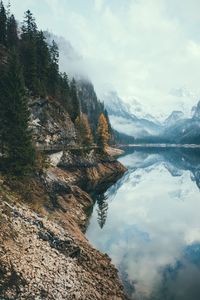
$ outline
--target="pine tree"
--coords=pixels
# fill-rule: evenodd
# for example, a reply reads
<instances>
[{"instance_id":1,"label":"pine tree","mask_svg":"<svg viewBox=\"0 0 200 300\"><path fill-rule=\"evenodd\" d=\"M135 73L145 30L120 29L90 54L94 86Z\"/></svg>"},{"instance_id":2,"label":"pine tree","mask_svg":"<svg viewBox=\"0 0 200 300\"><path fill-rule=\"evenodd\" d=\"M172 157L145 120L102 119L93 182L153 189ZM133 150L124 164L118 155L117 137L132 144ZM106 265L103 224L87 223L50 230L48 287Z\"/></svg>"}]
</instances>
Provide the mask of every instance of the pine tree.
<instances>
[{"instance_id":1,"label":"pine tree","mask_svg":"<svg viewBox=\"0 0 200 300\"><path fill-rule=\"evenodd\" d=\"M103 113L102 112L99 118L97 130L97 142L99 146L103 149L108 145L108 142L110 138L109 130L108 125L108 123Z\"/></svg>"},{"instance_id":2,"label":"pine tree","mask_svg":"<svg viewBox=\"0 0 200 300\"><path fill-rule=\"evenodd\" d=\"M58 82L59 91L57 96L59 100L62 104L66 111L70 112L72 109L70 99L70 95L69 82L67 74L64 72L65 73L60 73L59 78L59 84Z\"/></svg>"},{"instance_id":3,"label":"pine tree","mask_svg":"<svg viewBox=\"0 0 200 300\"><path fill-rule=\"evenodd\" d=\"M41 95L45 96L47 92L47 84L48 72L50 57L48 46L44 35L42 31L38 32L37 31L36 40L36 70L38 81L38 87L40 95Z\"/></svg>"},{"instance_id":4,"label":"pine tree","mask_svg":"<svg viewBox=\"0 0 200 300\"><path fill-rule=\"evenodd\" d=\"M6 10L7 20L10 16L11 10L11 5L10 0L8 0L7 7L6 6Z\"/></svg>"},{"instance_id":5,"label":"pine tree","mask_svg":"<svg viewBox=\"0 0 200 300\"><path fill-rule=\"evenodd\" d=\"M23 66L23 73L25 81L26 87L35 94L37 94L39 89L38 85L37 70L36 49L36 45L37 27L35 20L29 9L25 14L24 22L23 22L21 38L20 47L20 55Z\"/></svg>"},{"instance_id":6,"label":"pine tree","mask_svg":"<svg viewBox=\"0 0 200 300\"><path fill-rule=\"evenodd\" d=\"M68 74L67 76L66 72L60 74L62 79L62 87L66 94L66 96L69 96L69 83Z\"/></svg>"},{"instance_id":7,"label":"pine tree","mask_svg":"<svg viewBox=\"0 0 200 300\"><path fill-rule=\"evenodd\" d=\"M109 118L107 110L105 108L104 113L104 115L106 119L107 120L109 133L113 132L112 131L112 128Z\"/></svg>"},{"instance_id":8,"label":"pine tree","mask_svg":"<svg viewBox=\"0 0 200 300\"><path fill-rule=\"evenodd\" d=\"M4 154L5 146L5 141L7 126L7 124L5 116L7 107L6 90L7 89L6 82L6 75L7 67L6 65L1 63L0 66L0 150L1 154Z\"/></svg>"},{"instance_id":9,"label":"pine tree","mask_svg":"<svg viewBox=\"0 0 200 300\"><path fill-rule=\"evenodd\" d=\"M34 16L33 15L30 10L28 10L25 12L25 16L22 27L22 37L27 39L32 40L34 39L37 32L37 27Z\"/></svg>"},{"instance_id":10,"label":"pine tree","mask_svg":"<svg viewBox=\"0 0 200 300\"><path fill-rule=\"evenodd\" d=\"M58 47L55 41L53 40L52 44L49 48L50 58L50 60L48 72L48 93L52 96L56 96L58 87L59 77L59 68L58 64L59 58L59 54Z\"/></svg>"},{"instance_id":11,"label":"pine tree","mask_svg":"<svg viewBox=\"0 0 200 300\"><path fill-rule=\"evenodd\" d=\"M56 43L53 39L52 44L50 47L50 52L52 63L54 63L57 67L58 70L59 55L59 51L57 43Z\"/></svg>"},{"instance_id":12,"label":"pine tree","mask_svg":"<svg viewBox=\"0 0 200 300\"><path fill-rule=\"evenodd\" d=\"M17 53L14 50L10 55L8 63L8 68L6 76L6 90L4 91L4 95L7 101L7 106L5 114L6 126L7 124L5 141L7 154L7 165L9 172L15 175L19 176L24 175L31 170L34 164L35 158L35 152L32 143L31 135L30 131L28 127L29 118L29 114L27 100L25 96L24 82L18 57Z\"/></svg>"},{"instance_id":13,"label":"pine tree","mask_svg":"<svg viewBox=\"0 0 200 300\"><path fill-rule=\"evenodd\" d=\"M79 134L80 140L82 145L87 146L91 145L93 142L93 138L91 128L89 123L88 118L86 114L82 114L76 118L75 124Z\"/></svg>"},{"instance_id":14,"label":"pine tree","mask_svg":"<svg viewBox=\"0 0 200 300\"><path fill-rule=\"evenodd\" d=\"M2 1L0 3L0 44L4 45L5 47L7 43L6 44L7 35L6 37L7 25L7 20L6 11Z\"/></svg>"},{"instance_id":15,"label":"pine tree","mask_svg":"<svg viewBox=\"0 0 200 300\"><path fill-rule=\"evenodd\" d=\"M7 44L8 48L13 48L13 47L17 48L18 46L19 41L18 37L17 28L17 23L15 19L14 15L12 15L8 18L7 25Z\"/></svg>"},{"instance_id":16,"label":"pine tree","mask_svg":"<svg viewBox=\"0 0 200 300\"><path fill-rule=\"evenodd\" d=\"M76 82L74 78L73 78L71 82L70 89L71 102L72 106L72 110L70 114L72 120L74 123L76 119L80 114L80 105L77 93Z\"/></svg>"}]
</instances>

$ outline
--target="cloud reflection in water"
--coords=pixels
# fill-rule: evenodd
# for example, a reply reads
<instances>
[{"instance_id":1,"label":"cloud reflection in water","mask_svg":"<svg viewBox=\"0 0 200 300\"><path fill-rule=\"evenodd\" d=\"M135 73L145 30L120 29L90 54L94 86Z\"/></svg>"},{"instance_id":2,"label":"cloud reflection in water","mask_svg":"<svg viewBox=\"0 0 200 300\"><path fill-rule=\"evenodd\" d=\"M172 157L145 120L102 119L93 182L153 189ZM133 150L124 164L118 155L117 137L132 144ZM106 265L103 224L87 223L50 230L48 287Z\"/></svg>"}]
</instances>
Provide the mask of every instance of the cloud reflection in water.
<instances>
[{"instance_id":1,"label":"cloud reflection in water","mask_svg":"<svg viewBox=\"0 0 200 300\"><path fill-rule=\"evenodd\" d=\"M200 164L199 159L195 160L195 154L170 152L154 153L134 152L121 158L121 162L129 168L129 173L107 192L109 208L106 222L102 230L98 225L96 209L94 210L87 233L87 236L94 246L100 250L109 254L122 273L122 279L126 277L126 281L135 283L132 292L133 299L164 300L177 300L182 299L193 300L200 299L200 257L200 201L198 169Z\"/></svg>"}]
</instances>

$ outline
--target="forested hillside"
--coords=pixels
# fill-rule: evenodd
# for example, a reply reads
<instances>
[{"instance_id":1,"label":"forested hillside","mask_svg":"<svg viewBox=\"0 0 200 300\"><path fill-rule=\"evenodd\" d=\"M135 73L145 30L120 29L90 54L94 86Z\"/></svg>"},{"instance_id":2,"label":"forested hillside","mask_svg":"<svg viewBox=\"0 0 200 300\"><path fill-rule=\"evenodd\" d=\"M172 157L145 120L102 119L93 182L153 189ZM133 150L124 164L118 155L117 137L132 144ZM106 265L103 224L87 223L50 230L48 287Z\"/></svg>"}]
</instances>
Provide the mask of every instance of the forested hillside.
<instances>
[{"instance_id":1,"label":"forested hillside","mask_svg":"<svg viewBox=\"0 0 200 300\"><path fill-rule=\"evenodd\" d=\"M106 144L111 140L112 132L108 116L102 103L98 100L92 84L82 81L78 82L73 78L69 78L67 74L59 72L59 50L55 41L47 42L44 32L39 30L34 17L30 10L26 11L23 22L21 27L19 27L14 15L10 13L10 7L6 9L2 1L0 4L0 77L0 123L1 161L1 169L8 170L16 174L25 173L34 168L37 158L36 152L38 145L55 144L74 144L88 147L96 144L103 149Z\"/></svg>"}]
</instances>

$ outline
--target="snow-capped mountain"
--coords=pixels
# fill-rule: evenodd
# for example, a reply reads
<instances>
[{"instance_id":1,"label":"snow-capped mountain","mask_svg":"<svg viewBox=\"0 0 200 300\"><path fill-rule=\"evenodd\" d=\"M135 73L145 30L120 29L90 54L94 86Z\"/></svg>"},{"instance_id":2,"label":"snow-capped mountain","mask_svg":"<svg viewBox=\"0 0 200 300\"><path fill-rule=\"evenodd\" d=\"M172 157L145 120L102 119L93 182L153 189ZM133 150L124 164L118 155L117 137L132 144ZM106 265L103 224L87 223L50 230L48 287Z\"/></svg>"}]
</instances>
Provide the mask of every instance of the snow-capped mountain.
<instances>
[{"instance_id":1,"label":"snow-capped mountain","mask_svg":"<svg viewBox=\"0 0 200 300\"><path fill-rule=\"evenodd\" d=\"M163 141L175 143L196 143L200 142L200 100L198 103L193 109L193 113L192 117L185 116L184 112L180 111L174 111L166 118L162 124L154 119L151 115L143 114L142 106L140 104L137 100L132 101L131 105L127 105L118 95L116 92L110 92L103 95L102 99L109 114L112 126L118 131L134 136L137 139L141 139L151 141ZM138 117L138 114L142 115L145 117Z\"/></svg>"},{"instance_id":2,"label":"snow-capped mountain","mask_svg":"<svg viewBox=\"0 0 200 300\"><path fill-rule=\"evenodd\" d=\"M132 97L129 97L125 100L128 101L128 104L125 104L128 106L130 113L135 115L137 118L141 119L145 119L159 125L161 125L161 122L155 117L149 113L146 112L150 111L150 107L146 105L145 106L140 102L136 99ZM162 115L161 119L163 117Z\"/></svg>"},{"instance_id":3,"label":"snow-capped mountain","mask_svg":"<svg viewBox=\"0 0 200 300\"><path fill-rule=\"evenodd\" d=\"M113 116L120 117L132 120L134 117L131 113L128 105L125 104L122 99L118 96L117 92L113 91L109 91L111 92L106 93L101 96L101 99L104 103L109 115Z\"/></svg>"},{"instance_id":4,"label":"snow-capped mountain","mask_svg":"<svg viewBox=\"0 0 200 300\"><path fill-rule=\"evenodd\" d=\"M116 92L112 91L100 96L104 103L109 115L112 126L117 130L133 136L136 138L139 138L147 136L152 136L156 135L157 136L162 132L162 126L157 122L153 122L153 117L149 116L149 119L144 118L140 118L135 114L133 113L134 109L134 106L127 105L118 95ZM136 111L138 112L139 103L137 103Z\"/></svg>"},{"instance_id":5,"label":"snow-capped mountain","mask_svg":"<svg viewBox=\"0 0 200 300\"><path fill-rule=\"evenodd\" d=\"M199 119L200 121L200 100L195 107L194 105L193 109L192 107L193 117L195 119Z\"/></svg>"},{"instance_id":6,"label":"snow-capped mountain","mask_svg":"<svg viewBox=\"0 0 200 300\"><path fill-rule=\"evenodd\" d=\"M192 117L192 114L191 107L194 106L199 98L199 94L200 93L189 90L187 87L178 87L180 88L175 88L170 91L170 95L173 97L174 101L175 104L176 102L176 108L177 106L179 111L180 109L184 114L186 118L188 118Z\"/></svg>"},{"instance_id":7,"label":"snow-capped mountain","mask_svg":"<svg viewBox=\"0 0 200 300\"><path fill-rule=\"evenodd\" d=\"M165 126L164 130L162 134L169 139L169 141L180 143L200 143L200 101L197 105L192 118L184 118L182 114L175 114L175 119L171 119L175 122L168 123L168 126Z\"/></svg>"},{"instance_id":8,"label":"snow-capped mountain","mask_svg":"<svg viewBox=\"0 0 200 300\"><path fill-rule=\"evenodd\" d=\"M184 119L184 113L181 111L173 111L169 116L164 122L164 126L168 127L171 126L175 125L177 121L182 120L180 119Z\"/></svg>"}]
</instances>

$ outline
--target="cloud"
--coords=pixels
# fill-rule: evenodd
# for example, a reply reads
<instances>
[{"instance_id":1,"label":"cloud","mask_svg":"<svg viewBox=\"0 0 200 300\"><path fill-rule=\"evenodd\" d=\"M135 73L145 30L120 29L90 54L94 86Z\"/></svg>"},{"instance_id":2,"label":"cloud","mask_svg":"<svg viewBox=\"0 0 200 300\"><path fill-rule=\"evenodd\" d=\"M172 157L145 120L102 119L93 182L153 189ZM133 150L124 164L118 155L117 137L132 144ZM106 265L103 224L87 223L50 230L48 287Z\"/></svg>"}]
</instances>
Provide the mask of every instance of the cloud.
<instances>
[{"instance_id":1,"label":"cloud","mask_svg":"<svg viewBox=\"0 0 200 300\"><path fill-rule=\"evenodd\" d=\"M103 0L94 0L94 2L95 10L100 11L102 10L103 6Z\"/></svg>"},{"instance_id":2,"label":"cloud","mask_svg":"<svg viewBox=\"0 0 200 300\"><path fill-rule=\"evenodd\" d=\"M200 17L198 13L200 9L200 2L196 0L187 1L175 0L112 0L108 1L100 0L77 1L51 0L46 1L30 0L22 3L18 0L13 0L13 9L21 16L21 10L29 6L36 15L40 28L49 29L59 35L63 36L72 43L76 50L83 57L86 71L88 75L94 83L99 95L106 85L117 90L120 96L128 102L131 97L139 99L144 105L148 105L153 108L149 113L157 114L161 113L167 115L172 109L179 110L183 104L189 111L198 99L182 98L171 95L170 90L183 87L200 95L199 79L200 75L200 36L198 30L200 23Z\"/></svg>"},{"instance_id":3,"label":"cloud","mask_svg":"<svg viewBox=\"0 0 200 300\"><path fill-rule=\"evenodd\" d=\"M139 294L138 298L145 298L144 295L148 297L154 288L162 279L162 270L170 266L173 269L177 261L182 262L182 256L188 245L190 246L195 242L200 242L199 214L200 205L199 198L199 190L195 183L191 185L190 172L186 171L181 172L180 176L173 177L168 171L162 161L162 157L152 155L148 155L140 152L133 152L135 153L121 158L121 162L126 165L128 159L128 164L132 169L123 184L119 185L113 200L109 204L108 216L104 229L100 229L97 223L97 217L95 209L86 235L92 244L99 249L109 254L117 266L122 268L127 273L130 280L136 282L136 294ZM194 211L194 207L199 208ZM193 279L194 272L191 275ZM136 299L138 295L134 295Z\"/></svg>"}]
</instances>

